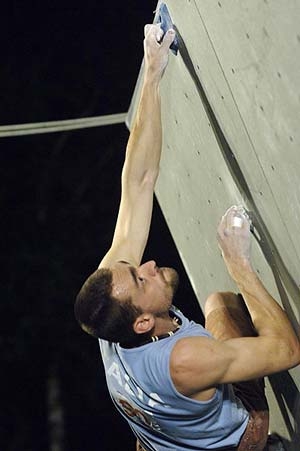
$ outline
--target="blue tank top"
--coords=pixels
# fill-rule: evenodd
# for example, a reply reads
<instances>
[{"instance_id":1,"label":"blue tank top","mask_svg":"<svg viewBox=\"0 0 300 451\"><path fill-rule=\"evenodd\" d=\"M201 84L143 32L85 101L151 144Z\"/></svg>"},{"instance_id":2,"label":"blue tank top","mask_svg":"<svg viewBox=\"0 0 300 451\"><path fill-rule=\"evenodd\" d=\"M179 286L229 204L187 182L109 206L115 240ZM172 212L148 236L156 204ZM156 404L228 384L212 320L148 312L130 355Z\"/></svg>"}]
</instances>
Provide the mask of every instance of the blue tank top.
<instances>
[{"instance_id":1,"label":"blue tank top","mask_svg":"<svg viewBox=\"0 0 300 451\"><path fill-rule=\"evenodd\" d=\"M214 395L209 401L200 401L189 398L179 393L176 389L171 379L169 365L171 352L177 340L189 336L211 336L201 325L189 320L177 309L172 307L173 312L182 322L180 329L172 336L134 348L126 349L117 344L99 340L109 392L116 407L128 422L131 428L143 447L148 451L199 451L231 448L237 446L248 422L248 413L240 401L235 395L231 384L218 385Z\"/></svg>"}]
</instances>

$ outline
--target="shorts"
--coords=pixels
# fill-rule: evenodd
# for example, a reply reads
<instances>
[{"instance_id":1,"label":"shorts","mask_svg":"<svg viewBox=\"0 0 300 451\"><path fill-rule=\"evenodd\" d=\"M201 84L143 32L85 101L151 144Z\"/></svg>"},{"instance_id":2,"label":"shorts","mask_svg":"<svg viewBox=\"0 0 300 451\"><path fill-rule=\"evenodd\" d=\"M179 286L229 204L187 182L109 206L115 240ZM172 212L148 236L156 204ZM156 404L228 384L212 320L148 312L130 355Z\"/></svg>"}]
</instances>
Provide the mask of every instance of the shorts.
<instances>
[{"instance_id":1,"label":"shorts","mask_svg":"<svg viewBox=\"0 0 300 451\"><path fill-rule=\"evenodd\" d=\"M240 399L250 415L247 427L241 439L236 451L263 451L266 445L268 436L269 420L269 410L264 388L264 379L256 379L254 380L232 384L236 395ZM216 339L223 340L245 336L257 336L248 311L243 299L241 295L237 295L237 306L219 307L211 312L206 319L205 326L207 330L211 332Z\"/></svg>"}]
</instances>

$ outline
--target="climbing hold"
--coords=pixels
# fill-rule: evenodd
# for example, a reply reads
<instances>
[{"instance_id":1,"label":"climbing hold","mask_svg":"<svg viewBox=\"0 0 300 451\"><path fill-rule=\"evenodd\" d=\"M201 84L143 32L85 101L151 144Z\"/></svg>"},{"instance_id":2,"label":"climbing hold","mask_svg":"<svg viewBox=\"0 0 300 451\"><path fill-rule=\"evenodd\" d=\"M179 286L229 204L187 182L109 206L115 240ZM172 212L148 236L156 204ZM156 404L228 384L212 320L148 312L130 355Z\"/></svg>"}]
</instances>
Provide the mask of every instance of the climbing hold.
<instances>
[{"instance_id":1,"label":"climbing hold","mask_svg":"<svg viewBox=\"0 0 300 451\"><path fill-rule=\"evenodd\" d=\"M169 29L174 29L174 25L171 18L166 4L162 2L159 8L159 9L156 13L156 15L154 19L154 23L160 23L160 26L163 31L163 37ZM176 35L175 36L174 40L170 47L171 51L176 55L177 55L178 49L178 39Z\"/></svg>"}]
</instances>

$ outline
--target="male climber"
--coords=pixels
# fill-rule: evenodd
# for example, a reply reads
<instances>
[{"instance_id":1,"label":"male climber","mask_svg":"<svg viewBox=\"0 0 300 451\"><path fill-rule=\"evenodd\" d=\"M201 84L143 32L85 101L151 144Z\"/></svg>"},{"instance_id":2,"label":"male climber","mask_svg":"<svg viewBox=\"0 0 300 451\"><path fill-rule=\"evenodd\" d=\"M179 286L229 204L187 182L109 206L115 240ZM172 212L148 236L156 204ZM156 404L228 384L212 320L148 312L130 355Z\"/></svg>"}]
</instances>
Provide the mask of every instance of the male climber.
<instances>
[{"instance_id":1,"label":"male climber","mask_svg":"<svg viewBox=\"0 0 300 451\"><path fill-rule=\"evenodd\" d=\"M115 406L126 419L137 439L137 449L149 451L263 450L268 435L268 409L263 386L263 376L293 367L300 362L299 342L284 311L266 290L251 266L250 257L250 221L241 207L231 207L223 216L218 228L218 241L226 266L240 293L214 293L207 299L205 311L205 328L189 320L172 305L179 277L173 268L159 268L154 261L141 262L148 236L152 211L153 192L159 169L162 141L159 83L167 66L169 49L174 37L174 31L170 30L164 35L159 25L147 25L145 29L144 49L145 53L144 80L135 123L129 138L122 175L122 195L112 244L96 271L85 282L76 299L75 316L84 330L99 339L108 387Z\"/></svg>"}]
</instances>

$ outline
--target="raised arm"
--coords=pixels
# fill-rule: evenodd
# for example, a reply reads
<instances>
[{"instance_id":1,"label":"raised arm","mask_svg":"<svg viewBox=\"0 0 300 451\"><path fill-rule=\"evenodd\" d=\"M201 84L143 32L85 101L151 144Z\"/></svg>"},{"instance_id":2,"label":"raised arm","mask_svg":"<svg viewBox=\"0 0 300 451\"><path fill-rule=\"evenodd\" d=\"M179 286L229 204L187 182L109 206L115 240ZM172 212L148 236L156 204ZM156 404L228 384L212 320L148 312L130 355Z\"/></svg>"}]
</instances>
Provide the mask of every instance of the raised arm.
<instances>
[{"instance_id":1,"label":"raised arm","mask_svg":"<svg viewBox=\"0 0 300 451\"><path fill-rule=\"evenodd\" d=\"M146 25L145 29L144 50L145 57L144 62L144 77L140 100L133 128L127 145L125 162L122 173L122 194L116 226L111 247L101 262L99 267L108 267L120 260L124 260L134 265L139 265L143 254L148 237L152 211L154 189L159 170L162 142L161 110L159 88L159 83L162 77L168 61L169 48L174 39L175 34L173 30L168 30L161 43L162 31L158 25Z\"/></svg>"},{"instance_id":2,"label":"raised arm","mask_svg":"<svg viewBox=\"0 0 300 451\"><path fill-rule=\"evenodd\" d=\"M227 269L235 282L245 301L258 336L252 337L233 338L226 341L218 341L207 338L193 337L181 340L175 346L171 361L171 373L174 381L179 391L188 396L196 396L203 391L220 383L227 383L243 381L261 377L293 367L300 363L300 350L299 341L285 312L266 289L251 266L250 257L250 221L241 208L237 207L231 207L222 218L218 230L218 240Z\"/></svg>"}]
</instances>

